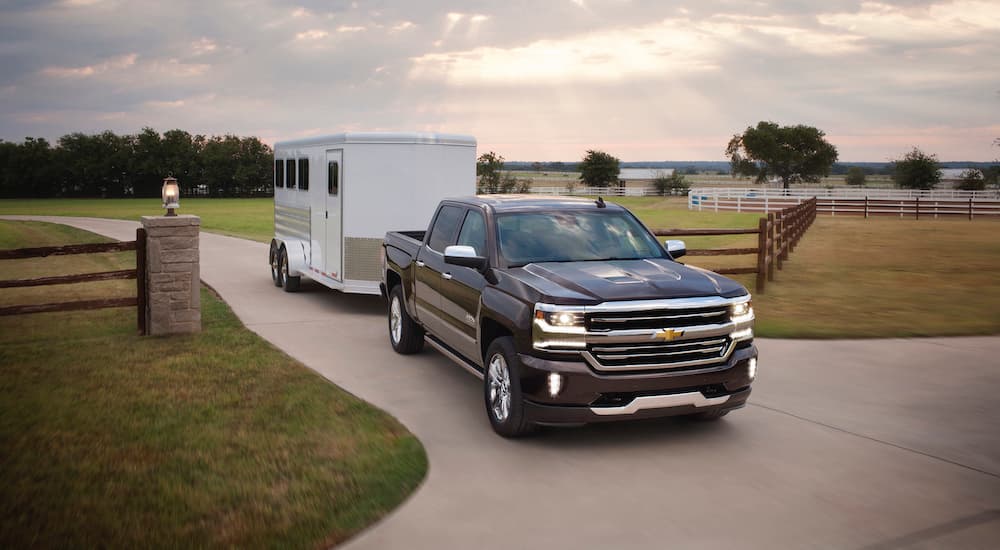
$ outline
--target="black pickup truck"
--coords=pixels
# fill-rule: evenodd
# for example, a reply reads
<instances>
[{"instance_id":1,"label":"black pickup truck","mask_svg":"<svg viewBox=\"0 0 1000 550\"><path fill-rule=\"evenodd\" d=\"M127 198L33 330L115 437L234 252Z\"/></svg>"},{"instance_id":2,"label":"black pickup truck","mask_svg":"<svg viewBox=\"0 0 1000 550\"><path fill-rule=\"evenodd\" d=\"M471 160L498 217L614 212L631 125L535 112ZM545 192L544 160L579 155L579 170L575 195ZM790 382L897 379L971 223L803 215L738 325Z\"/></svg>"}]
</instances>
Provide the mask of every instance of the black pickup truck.
<instances>
[{"instance_id":1,"label":"black pickup truck","mask_svg":"<svg viewBox=\"0 0 1000 550\"><path fill-rule=\"evenodd\" d=\"M525 434L538 425L569 424L687 414L702 419L716 419L745 404L756 372L757 351L753 343L754 315L748 291L736 281L674 261L686 252L682 241L668 241L663 247L646 227L623 207L597 200L506 195L443 200L426 231L388 232L384 242L382 294L388 300L389 339L394 350L403 354L417 353L426 342L484 381L484 398L489 419L496 433L509 437Z\"/></svg>"}]
</instances>

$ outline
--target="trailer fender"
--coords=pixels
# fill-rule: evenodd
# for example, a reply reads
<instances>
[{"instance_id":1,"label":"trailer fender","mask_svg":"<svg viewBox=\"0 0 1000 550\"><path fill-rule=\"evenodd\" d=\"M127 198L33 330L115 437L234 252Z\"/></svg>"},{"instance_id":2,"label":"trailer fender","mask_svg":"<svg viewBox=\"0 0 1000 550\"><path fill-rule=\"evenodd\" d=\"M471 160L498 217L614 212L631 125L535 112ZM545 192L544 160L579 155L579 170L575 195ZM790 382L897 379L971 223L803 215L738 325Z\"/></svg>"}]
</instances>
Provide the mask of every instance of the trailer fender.
<instances>
[{"instance_id":1,"label":"trailer fender","mask_svg":"<svg viewBox=\"0 0 1000 550\"><path fill-rule=\"evenodd\" d=\"M307 244L298 239L284 239L282 240L274 239L279 243L280 247L285 249L288 260L288 271L290 276L300 276L308 271L308 249Z\"/></svg>"}]
</instances>

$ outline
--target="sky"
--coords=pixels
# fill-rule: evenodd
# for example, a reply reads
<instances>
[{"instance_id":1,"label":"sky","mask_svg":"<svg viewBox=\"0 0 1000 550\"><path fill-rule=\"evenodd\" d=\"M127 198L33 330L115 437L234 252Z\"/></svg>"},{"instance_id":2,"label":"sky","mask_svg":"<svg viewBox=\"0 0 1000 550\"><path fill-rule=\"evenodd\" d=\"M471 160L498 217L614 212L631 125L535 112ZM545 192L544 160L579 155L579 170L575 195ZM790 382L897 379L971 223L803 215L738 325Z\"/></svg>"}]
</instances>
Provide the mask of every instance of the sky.
<instances>
[{"instance_id":1,"label":"sky","mask_svg":"<svg viewBox=\"0 0 1000 550\"><path fill-rule=\"evenodd\" d=\"M0 139L21 142L27 135L55 140L71 131L133 133L147 126L163 132L176 127L193 133L255 135L267 142L348 131L426 131L475 135L481 152L494 151L512 161L578 161L589 148L607 151L623 160L723 160L728 139L761 120L817 126L838 149L841 161L887 161L917 147L944 160L991 161L1000 153L1000 0L907 0L876 2L813 0L675 2L666 0L384 0L374 1L0 0Z\"/></svg>"}]
</instances>

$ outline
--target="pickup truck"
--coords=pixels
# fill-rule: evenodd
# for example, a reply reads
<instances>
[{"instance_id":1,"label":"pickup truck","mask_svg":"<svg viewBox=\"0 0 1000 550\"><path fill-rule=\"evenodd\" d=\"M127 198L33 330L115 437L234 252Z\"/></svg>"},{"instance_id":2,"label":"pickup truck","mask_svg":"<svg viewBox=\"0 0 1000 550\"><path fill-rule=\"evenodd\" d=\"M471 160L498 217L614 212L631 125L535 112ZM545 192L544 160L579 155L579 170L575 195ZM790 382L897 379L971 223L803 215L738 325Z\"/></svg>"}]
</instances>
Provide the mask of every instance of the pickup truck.
<instances>
[{"instance_id":1,"label":"pickup truck","mask_svg":"<svg viewBox=\"0 0 1000 550\"><path fill-rule=\"evenodd\" d=\"M757 350L753 341L754 315L749 292L734 280L675 261L687 251L682 240L661 243L628 209L601 200L503 195L442 200L427 231L387 232L383 245L381 293L388 302L389 341L396 353L419 353L425 342L482 380L485 406L492 428L501 436L514 437L529 433L538 425L583 424L592 422L683 415L713 421L746 404L756 372Z\"/></svg>"}]
</instances>

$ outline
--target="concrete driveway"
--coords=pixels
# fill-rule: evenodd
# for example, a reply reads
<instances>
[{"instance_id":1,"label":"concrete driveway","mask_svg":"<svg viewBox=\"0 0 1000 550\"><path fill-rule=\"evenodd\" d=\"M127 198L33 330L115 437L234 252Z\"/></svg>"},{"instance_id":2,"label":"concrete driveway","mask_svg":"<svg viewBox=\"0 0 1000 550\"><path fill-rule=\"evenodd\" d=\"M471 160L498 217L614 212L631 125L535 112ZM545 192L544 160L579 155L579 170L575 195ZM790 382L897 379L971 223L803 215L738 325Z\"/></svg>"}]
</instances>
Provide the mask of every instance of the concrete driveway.
<instances>
[{"instance_id":1,"label":"concrete driveway","mask_svg":"<svg viewBox=\"0 0 1000 550\"><path fill-rule=\"evenodd\" d=\"M429 348L418 356L398 357L388 345L383 302L379 298L344 295L304 282L302 292L290 295L271 285L267 264L267 245L202 232L202 280L217 290L248 327L325 377L394 415L421 439L430 457L429 477L408 502L384 520L346 544L345 548L734 548L999 548L1000 540L1000 337L841 341L758 340L762 363L750 405L717 423L702 424L675 419L543 431L538 437L510 442L493 435L483 409L480 382ZM134 238L135 222L76 218L46 218L124 240Z\"/></svg>"}]
</instances>

